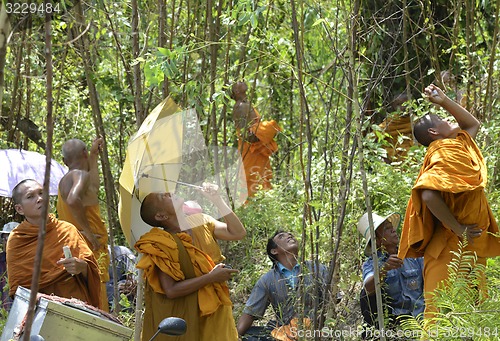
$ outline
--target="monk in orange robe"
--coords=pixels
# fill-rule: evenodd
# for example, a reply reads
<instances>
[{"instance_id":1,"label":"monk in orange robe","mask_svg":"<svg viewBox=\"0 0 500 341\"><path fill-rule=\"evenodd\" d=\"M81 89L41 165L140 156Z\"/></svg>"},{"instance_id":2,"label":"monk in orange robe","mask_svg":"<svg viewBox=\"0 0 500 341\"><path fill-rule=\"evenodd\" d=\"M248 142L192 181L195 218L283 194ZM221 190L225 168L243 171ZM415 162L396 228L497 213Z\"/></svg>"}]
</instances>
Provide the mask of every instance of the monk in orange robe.
<instances>
[{"instance_id":1,"label":"monk in orange robe","mask_svg":"<svg viewBox=\"0 0 500 341\"><path fill-rule=\"evenodd\" d=\"M71 139L64 143L62 150L64 163L68 166L69 171L60 181L58 190L57 211L60 219L74 224L84 237L98 262L101 279L101 303L99 308L105 311L109 311L108 301L106 293L106 283L110 280L108 270L110 262L108 250L108 236L107 229L100 215L98 195L100 181L97 160L103 141L102 136L94 140L89 152L84 142L78 139Z\"/></svg>"},{"instance_id":2,"label":"monk in orange robe","mask_svg":"<svg viewBox=\"0 0 500 341\"><path fill-rule=\"evenodd\" d=\"M236 235L242 234L242 238L246 233L243 226L235 214L210 187L204 187L224 217L227 224L218 221L207 215L199 214L187 216L182 211L183 199L169 193L150 193L145 197L141 206L141 218L150 225L162 227L162 229L156 227L141 237L134 247L143 255L136 267L143 269L146 281L145 296L145 308L142 335L142 340L149 340L156 331L161 320L167 316L176 316L185 319L188 327L187 333L175 340L237 340L238 336L232 314L232 307L226 282L237 270L230 269L222 263L216 265L214 260L219 261L224 259L212 234L233 241Z\"/></svg>"},{"instance_id":3,"label":"monk in orange robe","mask_svg":"<svg viewBox=\"0 0 500 341\"><path fill-rule=\"evenodd\" d=\"M399 258L424 256L424 288L426 304L425 316L430 317L436 308L432 304L433 291L440 285L445 285L448 274L448 265L453 259L453 253L459 250L459 241L466 237L468 243L464 251L474 252L477 257L477 264L486 264L486 257L500 256L500 243L498 237L491 234L498 233L498 227L487 201L484 190L487 182L487 169L482 155L474 140L480 125L479 121L464 108L450 99L436 86L432 84L425 89L425 93L430 101L441 106L454 116L459 125L451 124L434 114L427 114L415 123L414 134L418 142L428 147L423 164L412 191L406 212L399 249Z\"/></svg>"},{"instance_id":4,"label":"monk in orange robe","mask_svg":"<svg viewBox=\"0 0 500 341\"><path fill-rule=\"evenodd\" d=\"M262 121L260 116L256 110L248 103L246 94L247 86L244 82L237 82L232 87L232 97L236 102L233 108L233 119L236 126L238 137L238 149L241 155L247 184L248 196L253 196L260 189L271 189L272 170L270 162L270 156L278 150L278 146L274 138L281 129L275 120L266 121Z\"/></svg>"},{"instance_id":5,"label":"monk in orange robe","mask_svg":"<svg viewBox=\"0 0 500 341\"><path fill-rule=\"evenodd\" d=\"M54 215L49 214L46 227L45 243L42 256L39 289L40 293L68 298L75 298L99 308L100 296L100 280L97 262L83 237L73 224L56 219ZM25 220L11 232L7 245L7 256L8 278L10 289L9 295L13 296L19 285L30 289L32 279L33 267L38 241L38 234L40 226L44 218L41 214L43 187L34 180L24 180L13 189L13 199L16 211L20 214L25 216ZM71 258L64 258L63 246L68 246L72 254Z\"/></svg>"}]
</instances>

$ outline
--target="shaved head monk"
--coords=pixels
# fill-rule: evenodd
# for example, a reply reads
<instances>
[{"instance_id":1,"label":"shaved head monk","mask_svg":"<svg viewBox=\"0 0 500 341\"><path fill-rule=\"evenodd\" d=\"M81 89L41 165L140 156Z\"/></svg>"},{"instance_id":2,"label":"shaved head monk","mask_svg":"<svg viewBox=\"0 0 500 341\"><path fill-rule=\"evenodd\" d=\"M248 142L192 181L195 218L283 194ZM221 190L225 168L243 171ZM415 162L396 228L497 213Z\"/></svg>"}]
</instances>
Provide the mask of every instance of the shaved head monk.
<instances>
[{"instance_id":1,"label":"shaved head monk","mask_svg":"<svg viewBox=\"0 0 500 341\"><path fill-rule=\"evenodd\" d=\"M106 284L109 280L108 268L110 261L107 245L108 241L107 229L101 217L98 196L100 182L97 159L103 143L103 138L99 137L94 140L89 151L84 142L78 139L71 139L65 142L62 148L63 159L70 171L60 180L58 191L57 211L60 219L73 223L83 235L98 261L101 279L101 303L99 308L105 311L109 311L106 289Z\"/></svg>"},{"instance_id":2,"label":"shaved head monk","mask_svg":"<svg viewBox=\"0 0 500 341\"><path fill-rule=\"evenodd\" d=\"M45 243L42 257L39 284L39 293L69 298L77 298L99 308L100 296L100 280L97 262L86 242L74 225L58 219L50 213L46 223ZM33 268L38 241L39 228L46 217L42 216L43 196L43 188L36 180L22 180L13 190L13 200L16 211L26 219L11 233L7 245L7 258L8 280L10 288L10 296L14 295L18 286L31 287ZM72 256L66 259L63 252L63 246L69 246Z\"/></svg>"},{"instance_id":3,"label":"shaved head monk","mask_svg":"<svg viewBox=\"0 0 500 341\"><path fill-rule=\"evenodd\" d=\"M149 232L143 235L135 245L136 250L143 255L136 266L144 270L145 284L145 307L142 334L142 340L149 340L156 331L161 320L168 316L177 316L186 320L188 326L187 333L175 340L226 341L238 340L238 336L232 313L232 306L226 281L238 272L222 263L223 257L215 239L234 240L242 239L246 235L246 231L239 219L219 195L216 188L204 183L202 192L217 207L225 222L219 221L210 216L201 213L189 215L183 213L184 200L178 196L167 192L150 193L143 199L140 212L142 220L153 227Z\"/></svg>"},{"instance_id":4,"label":"shaved head monk","mask_svg":"<svg viewBox=\"0 0 500 341\"><path fill-rule=\"evenodd\" d=\"M424 256L424 271L425 313L426 317L432 317L437 308L432 303L435 289L446 284L448 273L448 266L453 258L453 252L459 251L459 242L467 242L464 251L476 254L477 260L473 267L477 264L486 264L486 258L500 255L500 246L499 239L491 234L499 231L486 198L485 191L487 179L487 168L483 157L474 140L481 123L464 108L446 96L440 88L432 84L425 88L424 93L431 102L440 106L453 116L458 124L454 124L434 114L428 114L416 121L414 128L414 137L423 145L428 147L421 170L413 187L406 212L398 254L399 258Z\"/></svg>"}]
</instances>

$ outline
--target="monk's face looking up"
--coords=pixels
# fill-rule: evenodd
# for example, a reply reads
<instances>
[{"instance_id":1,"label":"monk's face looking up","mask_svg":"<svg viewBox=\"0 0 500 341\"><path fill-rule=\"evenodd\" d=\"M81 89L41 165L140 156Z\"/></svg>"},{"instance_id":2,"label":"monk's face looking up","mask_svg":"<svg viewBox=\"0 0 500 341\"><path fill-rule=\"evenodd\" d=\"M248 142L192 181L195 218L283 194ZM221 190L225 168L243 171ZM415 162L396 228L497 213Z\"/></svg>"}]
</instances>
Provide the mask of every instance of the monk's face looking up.
<instances>
[{"instance_id":1,"label":"monk's face looking up","mask_svg":"<svg viewBox=\"0 0 500 341\"><path fill-rule=\"evenodd\" d=\"M425 146L429 146L433 141L441 139L451 138L455 138L460 130L459 124L451 124L449 120L441 118L435 114L427 114L422 117L415 122L414 131L414 135L418 142Z\"/></svg>"},{"instance_id":2,"label":"monk's face looking up","mask_svg":"<svg viewBox=\"0 0 500 341\"><path fill-rule=\"evenodd\" d=\"M184 204L184 200L180 197L166 192L155 192L147 195L142 202L140 211L141 217L146 223L152 226L166 226L167 221L171 222L177 221L177 214L182 214L182 208Z\"/></svg>"},{"instance_id":3,"label":"monk's face looking up","mask_svg":"<svg viewBox=\"0 0 500 341\"><path fill-rule=\"evenodd\" d=\"M450 123L450 118L444 119L443 119L436 115L433 115L432 120L434 124L434 129L438 135L442 138L456 138L457 135L460 130L460 128L458 124L454 123Z\"/></svg>"},{"instance_id":4,"label":"monk's face looking up","mask_svg":"<svg viewBox=\"0 0 500 341\"><path fill-rule=\"evenodd\" d=\"M169 214L175 214L175 212L182 212L182 207L184 203L184 200L180 197L170 193L166 192L164 193L159 193L159 197L158 198L159 202L159 206L164 207Z\"/></svg>"}]
</instances>

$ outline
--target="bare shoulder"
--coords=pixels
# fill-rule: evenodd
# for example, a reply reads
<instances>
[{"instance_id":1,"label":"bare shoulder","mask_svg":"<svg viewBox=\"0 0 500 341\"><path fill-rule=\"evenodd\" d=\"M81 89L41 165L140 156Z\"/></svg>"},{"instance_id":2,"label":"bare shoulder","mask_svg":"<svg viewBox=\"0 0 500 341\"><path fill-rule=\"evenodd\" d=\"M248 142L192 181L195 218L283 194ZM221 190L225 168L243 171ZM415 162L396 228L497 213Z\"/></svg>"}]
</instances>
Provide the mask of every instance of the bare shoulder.
<instances>
[{"instance_id":1,"label":"bare shoulder","mask_svg":"<svg viewBox=\"0 0 500 341\"><path fill-rule=\"evenodd\" d=\"M83 170L77 169L72 169L67 172L60 181L60 184L64 182L65 183L71 183L76 181L83 180L89 176L89 172Z\"/></svg>"},{"instance_id":2,"label":"bare shoulder","mask_svg":"<svg viewBox=\"0 0 500 341\"><path fill-rule=\"evenodd\" d=\"M88 182L89 176L88 172L77 169L74 169L67 172L59 182L59 191L63 198L65 199L73 188L78 185L84 185Z\"/></svg>"}]
</instances>

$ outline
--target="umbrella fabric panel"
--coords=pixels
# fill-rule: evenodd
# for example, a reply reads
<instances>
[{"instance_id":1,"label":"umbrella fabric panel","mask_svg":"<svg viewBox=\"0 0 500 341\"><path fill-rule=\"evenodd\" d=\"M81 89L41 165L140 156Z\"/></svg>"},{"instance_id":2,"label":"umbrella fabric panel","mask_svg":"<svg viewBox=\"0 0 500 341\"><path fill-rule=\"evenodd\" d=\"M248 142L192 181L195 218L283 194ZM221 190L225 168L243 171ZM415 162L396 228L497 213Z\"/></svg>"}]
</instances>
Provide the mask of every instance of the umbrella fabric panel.
<instances>
[{"instance_id":1,"label":"umbrella fabric panel","mask_svg":"<svg viewBox=\"0 0 500 341\"><path fill-rule=\"evenodd\" d=\"M46 165L46 156L36 152L14 149L7 149L5 150L0 150L0 196L11 197L13 188L21 181L27 179L34 179L43 185ZM67 168L52 159L51 161L49 195L57 195L59 181L67 173Z\"/></svg>"},{"instance_id":2,"label":"umbrella fabric panel","mask_svg":"<svg viewBox=\"0 0 500 341\"><path fill-rule=\"evenodd\" d=\"M173 115L181 110L172 99L168 98L161 103L148 115L135 135L130 139L127 151L125 163L119 180L120 188L119 217L121 226L125 236L130 245L134 245L143 233L147 232L151 227L142 221L140 217L140 204L142 199L157 186L156 182L143 176L145 168L149 169L156 163L164 164L174 159L178 160L183 151L176 151L183 142L178 140L178 136L182 136L182 120ZM165 186L162 181L163 188L158 186L156 191L162 191ZM142 192L139 185L145 186ZM173 173L167 176L178 176Z\"/></svg>"}]
</instances>

